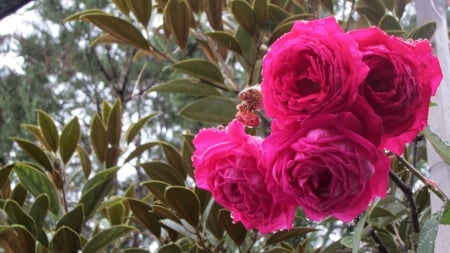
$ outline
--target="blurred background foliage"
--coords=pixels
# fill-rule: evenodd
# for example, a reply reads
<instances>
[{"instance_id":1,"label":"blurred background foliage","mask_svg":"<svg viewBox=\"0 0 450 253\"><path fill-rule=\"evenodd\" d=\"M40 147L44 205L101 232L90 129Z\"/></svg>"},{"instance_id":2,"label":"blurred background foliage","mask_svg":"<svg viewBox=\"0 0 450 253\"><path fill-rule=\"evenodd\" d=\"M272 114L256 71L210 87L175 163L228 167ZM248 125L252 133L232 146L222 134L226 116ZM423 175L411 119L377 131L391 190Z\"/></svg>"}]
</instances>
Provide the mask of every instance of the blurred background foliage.
<instances>
[{"instance_id":1,"label":"blurred background foliage","mask_svg":"<svg viewBox=\"0 0 450 253\"><path fill-rule=\"evenodd\" d=\"M235 116L239 90L260 83L261 60L271 43L290 29L296 20L309 20L335 15L345 31L377 25L387 32L408 39L430 38L434 34L435 23L415 27L414 8L409 0L120 0L105 1L81 0L66 1L39 0L28 6L40 21L29 24L34 28L31 33L1 35L0 48L3 53L14 51L23 61L19 68L3 64L0 74L0 243L3 252L289 252L420 252L432 252L437 223L449 223L448 207L440 213L432 214L430 208L430 193L437 190L422 181L419 172L426 174L426 160L424 139L421 135L406 149L404 157L393 157L391 179L387 197L374 203L367 211L352 223L346 224L330 218L318 224L308 221L299 209L292 230L263 235L233 223L229 212L218 205L207 192L195 187L191 162L193 134L203 127L225 124ZM263 136L268 133L269 119L260 113L261 126L248 131Z\"/></svg>"}]
</instances>

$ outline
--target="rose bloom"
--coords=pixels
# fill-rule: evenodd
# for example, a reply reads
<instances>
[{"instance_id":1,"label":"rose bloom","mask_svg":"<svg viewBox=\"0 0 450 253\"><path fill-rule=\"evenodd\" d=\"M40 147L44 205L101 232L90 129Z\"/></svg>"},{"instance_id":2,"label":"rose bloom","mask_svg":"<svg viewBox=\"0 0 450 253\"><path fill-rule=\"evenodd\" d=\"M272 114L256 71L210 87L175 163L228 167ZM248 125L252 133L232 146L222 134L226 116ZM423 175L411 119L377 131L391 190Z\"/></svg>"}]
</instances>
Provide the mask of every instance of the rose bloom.
<instances>
[{"instance_id":1,"label":"rose bloom","mask_svg":"<svg viewBox=\"0 0 450 253\"><path fill-rule=\"evenodd\" d=\"M405 144L413 140L418 133L427 125L428 111L430 103L430 97L435 94L437 88L442 78L442 75L438 60L433 56L431 47L429 42L425 40L417 41L404 41L397 37L388 35L377 27L354 31L349 34L358 42L360 49L363 53L363 60L370 68L369 74L362 84L360 92L370 104L375 111L383 120L385 147L396 154L401 154Z\"/></svg>"},{"instance_id":2,"label":"rose bloom","mask_svg":"<svg viewBox=\"0 0 450 253\"><path fill-rule=\"evenodd\" d=\"M277 202L269 192L264 181L266 172L261 159L262 152L261 145L261 139L247 135L244 130L244 125L235 119L224 129L204 129L199 132L194 139L195 150L193 155L194 175L197 186L211 192L214 198L218 203L231 211L235 222L241 221L246 228L257 228L262 234L282 229L288 229L292 227L295 210L295 206L289 203Z\"/></svg>"},{"instance_id":3,"label":"rose bloom","mask_svg":"<svg viewBox=\"0 0 450 253\"><path fill-rule=\"evenodd\" d=\"M346 222L350 221L366 209L370 202L377 197L385 197L387 189L390 161L381 148L377 147L380 142L380 137L382 132L381 119L373 113L369 105L363 100L358 100L351 111L337 113L321 114L289 125L279 131L275 131L262 143L269 170L267 174L266 182L269 188L273 186L276 194L281 201L293 202L301 206L307 217L312 220L320 221L330 215Z\"/></svg>"},{"instance_id":4,"label":"rose bloom","mask_svg":"<svg viewBox=\"0 0 450 253\"><path fill-rule=\"evenodd\" d=\"M341 111L353 103L357 96L360 83L364 80L369 69L362 61L362 56L355 41L346 33L344 33L334 18L329 18L305 22L300 20L294 24L291 31L285 34L272 44L263 60L262 67L262 87L264 106L267 114L283 124L293 121L300 120L319 113L336 112Z\"/></svg>"}]
</instances>

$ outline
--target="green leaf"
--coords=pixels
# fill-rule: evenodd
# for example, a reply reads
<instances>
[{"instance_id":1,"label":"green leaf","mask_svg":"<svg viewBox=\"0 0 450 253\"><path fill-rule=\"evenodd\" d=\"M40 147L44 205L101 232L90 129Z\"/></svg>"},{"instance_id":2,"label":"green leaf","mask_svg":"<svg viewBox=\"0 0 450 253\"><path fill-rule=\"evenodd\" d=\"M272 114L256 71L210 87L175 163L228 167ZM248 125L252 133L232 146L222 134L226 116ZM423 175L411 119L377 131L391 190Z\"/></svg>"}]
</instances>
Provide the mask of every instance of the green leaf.
<instances>
[{"instance_id":1,"label":"green leaf","mask_svg":"<svg viewBox=\"0 0 450 253\"><path fill-rule=\"evenodd\" d=\"M20 181L27 190L36 197L42 194L46 194L49 199L49 207L50 211L54 214L58 214L59 206L56 190L54 185L45 174L38 170L26 164L22 163L15 163L14 167L14 171L19 178Z\"/></svg>"},{"instance_id":2,"label":"green leaf","mask_svg":"<svg viewBox=\"0 0 450 253\"><path fill-rule=\"evenodd\" d=\"M48 157L44 151L39 147L35 144L27 140L19 138L10 138L15 141L24 152L35 160L44 168L48 171L52 171L53 167Z\"/></svg>"},{"instance_id":3,"label":"green leaf","mask_svg":"<svg viewBox=\"0 0 450 253\"><path fill-rule=\"evenodd\" d=\"M112 227L100 232L97 234L89 241L86 244L83 248L83 253L94 253L98 252L105 247L112 243L134 230L136 228L128 226L120 225L118 226L112 226Z\"/></svg>"},{"instance_id":4,"label":"green leaf","mask_svg":"<svg viewBox=\"0 0 450 253\"><path fill-rule=\"evenodd\" d=\"M127 142L127 144L130 144L139 133L143 126L151 119L160 114L159 112L154 112L138 120L136 123L132 123L129 127L125 134L125 138Z\"/></svg>"},{"instance_id":5,"label":"green leaf","mask_svg":"<svg viewBox=\"0 0 450 253\"><path fill-rule=\"evenodd\" d=\"M437 26L436 22L431 22L423 25L412 30L408 37L409 38L411 38L415 40L422 39L431 39L431 38L434 34L436 30Z\"/></svg>"},{"instance_id":6,"label":"green leaf","mask_svg":"<svg viewBox=\"0 0 450 253\"><path fill-rule=\"evenodd\" d=\"M269 3L268 8L268 22L269 28L273 28L272 29L279 25L282 21L291 16L291 14L286 11L282 8L277 5L273 4L274 3Z\"/></svg>"},{"instance_id":7,"label":"green leaf","mask_svg":"<svg viewBox=\"0 0 450 253\"><path fill-rule=\"evenodd\" d=\"M220 71L217 66L213 64L208 61L201 59L189 59L187 60L180 61L170 66L175 70L186 74L191 76L214 84L220 87L226 88L223 77Z\"/></svg>"},{"instance_id":8,"label":"green leaf","mask_svg":"<svg viewBox=\"0 0 450 253\"><path fill-rule=\"evenodd\" d=\"M78 157L79 157L81 165L85 179L88 179L91 172L91 164L88 153L87 152L82 146L78 145L77 148Z\"/></svg>"},{"instance_id":9,"label":"green leaf","mask_svg":"<svg viewBox=\"0 0 450 253\"><path fill-rule=\"evenodd\" d=\"M192 158L194 150L194 145L193 147L192 140L193 136L191 135L183 135L184 139L182 149L182 155L184 166L186 172L189 176L193 177L193 171L194 169L192 165Z\"/></svg>"},{"instance_id":10,"label":"green leaf","mask_svg":"<svg viewBox=\"0 0 450 253\"><path fill-rule=\"evenodd\" d=\"M444 207L442 217L441 217L439 222L442 224L450 225L450 201L447 201L447 202Z\"/></svg>"},{"instance_id":11,"label":"green leaf","mask_svg":"<svg viewBox=\"0 0 450 253\"><path fill-rule=\"evenodd\" d=\"M178 213L192 225L196 228L198 226L200 213L200 205L199 200L195 193L189 190L184 187L177 186L173 186L166 189L165 194L165 198L168 205Z\"/></svg>"},{"instance_id":12,"label":"green leaf","mask_svg":"<svg viewBox=\"0 0 450 253\"><path fill-rule=\"evenodd\" d=\"M28 124L22 124L21 127L25 129L33 135L47 150L51 150L51 148L49 144L46 141L43 136L40 128L39 127L39 126Z\"/></svg>"},{"instance_id":13,"label":"green leaf","mask_svg":"<svg viewBox=\"0 0 450 253\"><path fill-rule=\"evenodd\" d=\"M182 252L180 248L180 247L173 243L169 243L169 244L164 245L158 249L158 253L180 253Z\"/></svg>"},{"instance_id":14,"label":"green leaf","mask_svg":"<svg viewBox=\"0 0 450 253\"><path fill-rule=\"evenodd\" d=\"M184 180L185 179L187 174L184 168L183 160L182 156L178 150L173 146L170 144L166 142L160 141L158 141L158 143L162 148L167 161L176 171L179 176Z\"/></svg>"},{"instance_id":15,"label":"green leaf","mask_svg":"<svg viewBox=\"0 0 450 253\"><path fill-rule=\"evenodd\" d=\"M238 23L242 26L245 31L251 35L255 35L257 28L257 23L256 16L249 3L245 1L241 0L233 0L231 3L231 9L234 16Z\"/></svg>"},{"instance_id":16,"label":"green leaf","mask_svg":"<svg viewBox=\"0 0 450 253\"><path fill-rule=\"evenodd\" d=\"M130 10L127 2L129 2L126 0L112 0L112 1L115 5L121 12L127 16L129 16L129 14ZM150 0L149 1L150 3Z\"/></svg>"},{"instance_id":17,"label":"green leaf","mask_svg":"<svg viewBox=\"0 0 450 253\"><path fill-rule=\"evenodd\" d=\"M189 32L191 20L191 11L189 3L185 0L169 0L166 5L163 12L164 23L166 24L171 33L174 37L176 43L181 49L185 49L189 36Z\"/></svg>"},{"instance_id":18,"label":"green leaf","mask_svg":"<svg viewBox=\"0 0 450 253\"><path fill-rule=\"evenodd\" d=\"M88 13L80 16L81 20L90 22L101 29L105 32L116 38L124 43L143 50L149 50L148 42L137 28L127 21L108 14L98 13Z\"/></svg>"},{"instance_id":19,"label":"green leaf","mask_svg":"<svg viewBox=\"0 0 450 253\"><path fill-rule=\"evenodd\" d=\"M222 0L207 0L209 1L204 1L204 7L207 18L212 28L216 30L223 30L222 15Z\"/></svg>"},{"instance_id":20,"label":"green leaf","mask_svg":"<svg viewBox=\"0 0 450 253\"><path fill-rule=\"evenodd\" d=\"M80 126L78 122L78 118L74 117L63 129L61 133L61 137L59 141L59 149L62 161L63 161L65 165L70 159L73 153L74 153L79 142L81 137L81 133Z\"/></svg>"},{"instance_id":21,"label":"green leaf","mask_svg":"<svg viewBox=\"0 0 450 253\"><path fill-rule=\"evenodd\" d=\"M172 185L184 185L184 179L178 172L174 167L169 164L163 162L157 161L151 161L153 162L149 162L140 164L141 166L149 177L150 179L163 181L168 183Z\"/></svg>"},{"instance_id":22,"label":"green leaf","mask_svg":"<svg viewBox=\"0 0 450 253\"><path fill-rule=\"evenodd\" d=\"M14 166L14 164L10 164L0 168L0 189L6 185L7 183L9 187L9 184L10 180L9 177L10 173ZM8 196L3 196L3 198L6 198Z\"/></svg>"},{"instance_id":23,"label":"green leaf","mask_svg":"<svg viewBox=\"0 0 450 253\"><path fill-rule=\"evenodd\" d=\"M58 130L53 119L46 112L39 110L37 111L38 115L38 123L44 138L51 148L51 151L55 152L58 148L58 144L59 140Z\"/></svg>"},{"instance_id":24,"label":"green leaf","mask_svg":"<svg viewBox=\"0 0 450 253\"><path fill-rule=\"evenodd\" d=\"M209 32L205 34L211 37L214 41L218 43L223 47L227 49L231 50L239 54L242 53L242 50L239 43L235 37L230 32L224 31L217 31L213 32ZM266 1L262 1L260 2L264 2Z\"/></svg>"},{"instance_id":25,"label":"green leaf","mask_svg":"<svg viewBox=\"0 0 450 253\"><path fill-rule=\"evenodd\" d=\"M417 251L415 252L426 253L432 253L434 252L435 242L439 225L439 221L442 214L443 213L439 212L434 214L425 222L425 223L422 228L419 235L419 239L417 243Z\"/></svg>"},{"instance_id":26,"label":"green leaf","mask_svg":"<svg viewBox=\"0 0 450 253\"><path fill-rule=\"evenodd\" d=\"M226 98L220 97L207 97L195 101L189 104L182 108L179 114L184 117L196 121L201 121L217 123L226 124L232 120L237 112L236 108L236 104L231 100Z\"/></svg>"},{"instance_id":27,"label":"green leaf","mask_svg":"<svg viewBox=\"0 0 450 253\"><path fill-rule=\"evenodd\" d=\"M18 183L14 188L11 193L10 199L16 201L18 204L22 206L24 204L27 197L27 191L25 187L24 187L22 183Z\"/></svg>"},{"instance_id":28,"label":"green leaf","mask_svg":"<svg viewBox=\"0 0 450 253\"><path fill-rule=\"evenodd\" d=\"M58 228L52 240L53 249L55 252L62 253L75 253L80 252L77 250L81 249L81 242L80 235L76 232L70 228L65 226L61 226L63 227Z\"/></svg>"},{"instance_id":29,"label":"green leaf","mask_svg":"<svg viewBox=\"0 0 450 253\"><path fill-rule=\"evenodd\" d=\"M49 199L47 195L43 194L40 194L35 200L30 209L29 213L35 222L36 228L38 233L41 230L46 218L48 209L49 207Z\"/></svg>"},{"instance_id":30,"label":"green leaf","mask_svg":"<svg viewBox=\"0 0 450 253\"><path fill-rule=\"evenodd\" d=\"M154 180L150 180L142 183L142 185L148 188L153 195L154 196L163 203L166 203L165 196L164 197L165 189L170 185L163 181Z\"/></svg>"},{"instance_id":31,"label":"green leaf","mask_svg":"<svg viewBox=\"0 0 450 253\"><path fill-rule=\"evenodd\" d=\"M423 130L424 137L425 136L432 145L435 150L447 164L450 164L450 146L443 142L437 134L433 132L432 132L428 127Z\"/></svg>"},{"instance_id":32,"label":"green leaf","mask_svg":"<svg viewBox=\"0 0 450 253\"><path fill-rule=\"evenodd\" d=\"M374 231L382 243L383 246L387 249L389 253L399 253L398 248L397 250L397 245L392 235L388 233L381 231Z\"/></svg>"},{"instance_id":33,"label":"green leaf","mask_svg":"<svg viewBox=\"0 0 450 253\"><path fill-rule=\"evenodd\" d=\"M302 227L295 227L289 230L280 231L273 234L267 239L266 244L267 245L274 244L280 242L299 236L301 236L307 233L316 231L318 230L314 228Z\"/></svg>"},{"instance_id":34,"label":"green leaf","mask_svg":"<svg viewBox=\"0 0 450 253\"><path fill-rule=\"evenodd\" d=\"M288 22L284 22L277 26L272 33L269 39L269 40L268 44L270 45L274 42L280 37L284 34L290 31L295 21L290 21Z\"/></svg>"},{"instance_id":35,"label":"green leaf","mask_svg":"<svg viewBox=\"0 0 450 253\"><path fill-rule=\"evenodd\" d=\"M394 7L396 16L400 19L402 18L405 8L406 4L407 4L407 0L397 0L395 1L395 5Z\"/></svg>"},{"instance_id":36,"label":"green leaf","mask_svg":"<svg viewBox=\"0 0 450 253\"><path fill-rule=\"evenodd\" d=\"M94 151L98 159L101 163L104 163L106 159L106 154L108 146L108 136L106 128L103 122L98 114L95 114L92 121L90 131L90 140Z\"/></svg>"},{"instance_id":37,"label":"green leaf","mask_svg":"<svg viewBox=\"0 0 450 253\"><path fill-rule=\"evenodd\" d=\"M103 10L99 9L89 9L84 11L76 13L64 19L64 22L75 21L75 20L79 20L81 16L88 14L102 14L107 15ZM114 0L113 0L114 2L116 1ZM117 0L120 1L122 0Z\"/></svg>"},{"instance_id":38,"label":"green leaf","mask_svg":"<svg viewBox=\"0 0 450 253\"><path fill-rule=\"evenodd\" d=\"M172 210L165 206L160 204L155 204L151 205L152 208L154 213L161 217L167 218L173 221L179 222L180 220L180 219Z\"/></svg>"},{"instance_id":39,"label":"green leaf","mask_svg":"<svg viewBox=\"0 0 450 253\"><path fill-rule=\"evenodd\" d=\"M182 225L178 223L173 220L169 219L162 219L160 222L167 227L189 238L195 241L197 240L197 236L195 233L195 231L190 231L185 227Z\"/></svg>"},{"instance_id":40,"label":"green leaf","mask_svg":"<svg viewBox=\"0 0 450 253\"><path fill-rule=\"evenodd\" d=\"M144 202L139 200L132 199L128 199L128 202L132 211L134 215L148 230L152 232L152 234L159 238L161 233L161 225L160 225L158 216L154 213L153 214L151 206Z\"/></svg>"},{"instance_id":41,"label":"green leaf","mask_svg":"<svg viewBox=\"0 0 450 253\"><path fill-rule=\"evenodd\" d=\"M238 245L240 245L244 242L246 237L247 231L241 222L233 223L231 216L231 214L228 210L224 209L223 209L219 211L218 218L219 222L225 229L230 236L233 241Z\"/></svg>"},{"instance_id":42,"label":"green leaf","mask_svg":"<svg viewBox=\"0 0 450 253\"><path fill-rule=\"evenodd\" d=\"M81 234L81 230L85 220L83 205L77 205L76 207L69 212L65 214L65 215L61 217L56 226L57 229L63 227L68 227L72 229L74 231Z\"/></svg>"},{"instance_id":43,"label":"green leaf","mask_svg":"<svg viewBox=\"0 0 450 253\"><path fill-rule=\"evenodd\" d=\"M402 30L402 28L399 22L394 16L387 14L381 18L381 19L378 25L381 29L387 32L389 31L396 30Z\"/></svg>"},{"instance_id":44,"label":"green leaf","mask_svg":"<svg viewBox=\"0 0 450 253\"><path fill-rule=\"evenodd\" d=\"M266 20L267 20L268 12L268 5L269 1L254 1L253 4L253 11L254 11L257 23L261 29L264 28Z\"/></svg>"},{"instance_id":45,"label":"green leaf","mask_svg":"<svg viewBox=\"0 0 450 253\"><path fill-rule=\"evenodd\" d=\"M107 125L107 121L112 108L112 105L105 100L102 103L102 110L101 117L105 126Z\"/></svg>"},{"instance_id":46,"label":"green leaf","mask_svg":"<svg viewBox=\"0 0 450 253\"><path fill-rule=\"evenodd\" d=\"M383 5L380 1L381 0L358 0L356 4L356 9L359 14L366 16L372 23L373 24L378 24L380 20L385 14L385 9Z\"/></svg>"},{"instance_id":47,"label":"green leaf","mask_svg":"<svg viewBox=\"0 0 450 253\"><path fill-rule=\"evenodd\" d=\"M354 234L352 240L352 253L358 253L364 227L368 218L371 214L375 207L378 203L380 199L376 199L371 205L367 211L360 217L356 227L354 231Z\"/></svg>"},{"instance_id":48,"label":"green leaf","mask_svg":"<svg viewBox=\"0 0 450 253\"><path fill-rule=\"evenodd\" d=\"M33 235L37 235L36 223L35 222L33 218L29 215L21 208L17 202L10 200L8 200L5 205L4 209L8 216L8 219L12 221L12 223L22 225Z\"/></svg>"},{"instance_id":49,"label":"green leaf","mask_svg":"<svg viewBox=\"0 0 450 253\"><path fill-rule=\"evenodd\" d=\"M123 202L120 202L107 208L106 209L107 216L109 221L111 225L118 225L122 224L124 219L125 213L125 206Z\"/></svg>"},{"instance_id":50,"label":"green leaf","mask_svg":"<svg viewBox=\"0 0 450 253\"><path fill-rule=\"evenodd\" d=\"M23 226L15 224L8 226L0 225L0 243L7 252L22 253L26 253L35 252L36 245L36 241L32 234ZM7 250L5 246L9 248Z\"/></svg>"},{"instance_id":51,"label":"green leaf","mask_svg":"<svg viewBox=\"0 0 450 253\"><path fill-rule=\"evenodd\" d=\"M122 104L120 99L116 99L115 103L114 103L108 116L107 123L107 130L108 140L111 145L115 146L119 146L121 136L122 120Z\"/></svg>"},{"instance_id":52,"label":"green leaf","mask_svg":"<svg viewBox=\"0 0 450 253\"><path fill-rule=\"evenodd\" d=\"M133 13L138 21L145 27L147 27L151 16L152 10L152 1L150 0L127 0L126 3L129 8Z\"/></svg>"},{"instance_id":53,"label":"green leaf","mask_svg":"<svg viewBox=\"0 0 450 253\"><path fill-rule=\"evenodd\" d=\"M139 156L144 152L157 145L159 144L155 142L150 142L138 146L128 155L124 162L125 163L126 163Z\"/></svg>"},{"instance_id":54,"label":"green leaf","mask_svg":"<svg viewBox=\"0 0 450 253\"><path fill-rule=\"evenodd\" d=\"M163 92L180 93L192 95L197 96L218 96L221 94L213 86L204 82L184 79L180 80L175 80L153 86L146 92Z\"/></svg>"},{"instance_id":55,"label":"green leaf","mask_svg":"<svg viewBox=\"0 0 450 253\"><path fill-rule=\"evenodd\" d=\"M119 252L123 253L150 253L149 251L137 248L126 248L128 249L124 249Z\"/></svg>"}]
</instances>

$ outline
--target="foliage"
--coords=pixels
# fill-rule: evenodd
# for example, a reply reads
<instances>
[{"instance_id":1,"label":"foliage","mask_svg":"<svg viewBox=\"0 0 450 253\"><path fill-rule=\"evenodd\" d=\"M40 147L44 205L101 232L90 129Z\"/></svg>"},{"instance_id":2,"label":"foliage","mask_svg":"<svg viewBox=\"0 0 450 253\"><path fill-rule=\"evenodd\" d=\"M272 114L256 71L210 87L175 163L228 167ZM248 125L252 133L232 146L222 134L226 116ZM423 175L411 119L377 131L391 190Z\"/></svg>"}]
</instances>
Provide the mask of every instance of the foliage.
<instances>
[{"instance_id":1,"label":"foliage","mask_svg":"<svg viewBox=\"0 0 450 253\"><path fill-rule=\"evenodd\" d=\"M354 252L362 251L399 252L418 249L432 253L433 230L438 222L448 223L449 210L448 205L439 213L431 215L429 191L440 193L435 185L426 180L415 167L420 167L423 160L423 139L418 138L406 151L403 157L392 156L391 182L387 198L372 203L368 211L352 224L344 224L331 218L318 225L307 221L301 211L297 213L295 228L266 235L247 230L239 223L233 224L229 212L218 205L207 192L195 187L191 159L193 150L192 135L186 133L174 145L167 142L142 139L145 126L158 124L157 113L150 113L131 123L125 119L125 104L134 91L127 82L120 83L117 74L124 69L112 67L98 83L114 83L112 91L123 91L113 105L95 98L98 107L86 115L91 119L88 130L84 130L77 117L58 123L54 117L43 111L37 111L37 125L26 124L22 126L33 138L12 138L29 159L4 165L0 170L1 209L0 244L6 252L97 252L103 250L118 252L148 252L153 245L161 252ZM269 1L221 0L113 0L113 9L85 9L70 16L65 20L76 26L76 20L91 23L104 33L91 41L96 49L90 49L96 58L85 58L106 62L116 44L124 45L125 51L135 57L131 64L140 63L143 70L142 76L137 69L131 76L138 82L150 69L163 66L173 71L172 80L144 87L151 99L166 93L179 93L179 96L168 96L175 105L177 101L187 102L178 114L193 121L207 121L214 124L225 124L233 118L238 104L237 94L246 87L260 83L261 60L271 43L292 27L294 20L305 20L341 13L341 25L348 30L375 25L392 34L414 39L431 37L435 25L429 24L409 32L403 30L400 22L407 0L310 1L273 0ZM123 181L117 173L134 169L137 173L135 182ZM259 128L247 130L265 135L268 123L264 114L260 114L261 124ZM94 68L88 64L85 68L103 72L101 63ZM78 32L92 35L90 29L73 29ZM146 61L152 62L152 68L143 67ZM162 153L164 157L157 157L155 148ZM169 112L163 111L159 118L164 118ZM93 93L101 93L101 86ZM82 78L76 81L82 87ZM126 190L119 187L125 182Z\"/></svg>"}]
</instances>

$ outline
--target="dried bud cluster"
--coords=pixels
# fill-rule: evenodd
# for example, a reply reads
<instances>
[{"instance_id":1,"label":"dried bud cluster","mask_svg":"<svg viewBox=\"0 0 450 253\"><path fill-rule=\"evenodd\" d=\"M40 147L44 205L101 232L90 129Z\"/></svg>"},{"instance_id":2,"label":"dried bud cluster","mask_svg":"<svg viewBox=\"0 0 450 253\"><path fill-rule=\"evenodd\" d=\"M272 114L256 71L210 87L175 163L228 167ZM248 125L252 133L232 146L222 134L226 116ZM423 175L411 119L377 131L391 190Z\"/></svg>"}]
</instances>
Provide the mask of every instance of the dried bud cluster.
<instances>
[{"instance_id":1,"label":"dried bud cluster","mask_svg":"<svg viewBox=\"0 0 450 253\"><path fill-rule=\"evenodd\" d=\"M241 122L245 125L251 127L255 127L259 125L259 118L256 112L263 109L263 104L262 95L261 91L260 86L251 86L253 87L248 87L243 90L239 93L239 97L242 102L237 106L238 113L237 111L235 118Z\"/></svg>"}]
</instances>

